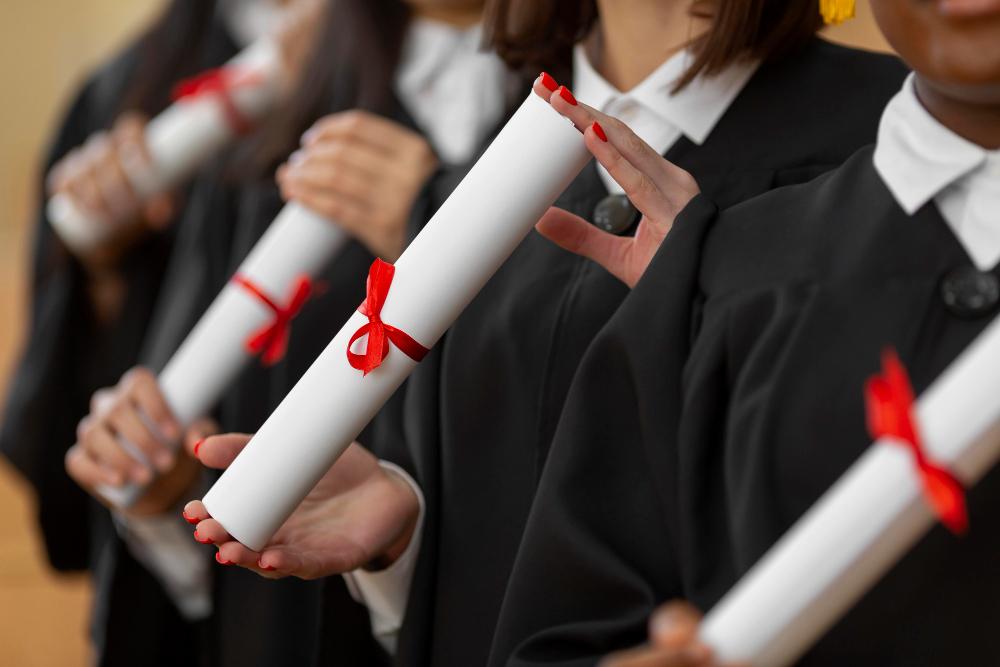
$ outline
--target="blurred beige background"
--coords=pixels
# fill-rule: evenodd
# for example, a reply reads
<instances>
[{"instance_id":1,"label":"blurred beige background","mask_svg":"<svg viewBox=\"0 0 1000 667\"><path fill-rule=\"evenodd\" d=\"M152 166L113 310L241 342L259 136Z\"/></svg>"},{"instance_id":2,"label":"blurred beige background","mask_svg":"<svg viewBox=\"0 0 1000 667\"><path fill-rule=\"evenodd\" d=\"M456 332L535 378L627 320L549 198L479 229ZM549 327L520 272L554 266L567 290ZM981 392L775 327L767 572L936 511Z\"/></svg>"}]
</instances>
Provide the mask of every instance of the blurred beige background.
<instances>
[{"instance_id":1,"label":"blurred beige background","mask_svg":"<svg viewBox=\"0 0 1000 667\"><path fill-rule=\"evenodd\" d=\"M3 0L0 12L0 84L5 92L0 112L0 329L0 387L4 387L23 334L29 229L36 193L38 163L50 132L85 73L111 54L151 18L164 0ZM89 591L85 577L56 576L49 570L35 534L30 499L11 470L0 461L0 507L5 508L0 526L0 664L21 667L87 664L86 620ZM872 48L886 48L871 20L867 0L861 0L858 19L830 31L833 39Z\"/></svg>"}]
</instances>

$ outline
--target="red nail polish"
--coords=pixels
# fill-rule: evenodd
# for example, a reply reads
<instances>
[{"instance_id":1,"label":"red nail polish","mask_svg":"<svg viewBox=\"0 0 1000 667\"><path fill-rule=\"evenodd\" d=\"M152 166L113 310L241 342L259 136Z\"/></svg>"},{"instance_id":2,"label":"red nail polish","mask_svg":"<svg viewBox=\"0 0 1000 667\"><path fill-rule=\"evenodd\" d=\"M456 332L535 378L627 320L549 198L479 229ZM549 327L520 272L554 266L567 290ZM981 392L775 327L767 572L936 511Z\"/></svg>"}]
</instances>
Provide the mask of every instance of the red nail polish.
<instances>
[{"instance_id":1,"label":"red nail polish","mask_svg":"<svg viewBox=\"0 0 1000 667\"><path fill-rule=\"evenodd\" d=\"M221 557L221 552L217 551L215 555L215 558L218 563L222 565L230 565L231 563L232 562L226 560Z\"/></svg>"},{"instance_id":2,"label":"red nail polish","mask_svg":"<svg viewBox=\"0 0 1000 667\"><path fill-rule=\"evenodd\" d=\"M608 139L603 129L599 123L596 121L592 123L592 128L594 132L603 142L607 142Z\"/></svg>"},{"instance_id":3,"label":"red nail polish","mask_svg":"<svg viewBox=\"0 0 1000 667\"><path fill-rule=\"evenodd\" d=\"M559 86L558 91L559 94L565 101L574 106L576 106L578 103L572 93L564 86Z\"/></svg>"},{"instance_id":4,"label":"red nail polish","mask_svg":"<svg viewBox=\"0 0 1000 667\"><path fill-rule=\"evenodd\" d=\"M193 534L195 540L202 544L209 544L213 543L211 539L203 538L201 537L196 529Z\"/></svg>"},{"instance_id":5,"label":"red nail polish","mask_svg":"<svg viewBox=\"0 0 1000 667\"><path fill-rule=\"evenodd\" d=\"M558 85L555 79L550 75L546 72L542 71L540 75L541 81L544 87L551 91L555 91L557 89Z\"/></svg>"},{"instance_id":6,"label":"red nail polish","mask_svg":"<svg viewBox=\"0 0 1000 667\"><path fill-rule=\"evenodd\" d=\"M274 571L276 568L272 566L264 566L258 559L258 567L263 570L268 571Z\"/></svg>"},{"instance_id":7,"label":"red nail polish","mask_svg":"<svg viewBox=\"0 0 1000 667\"><path fill-rule=\"evenodd\" d=\"M198 453L200 448L204 442L206 438L201 438L194 444L193 449L193 453L196 458L198 457Z\"/></svg>"},{"instance_id":8,"label":"red nail polish","mask_svg":"<svg viewBox=\"0 0 1000 667\"><path fill-rule=\"evenodd\" d=\"M198 524L200 520L192 517L187 514L186 510L182 511L182 516L188 523L193 525Z\"/></svg>"}]
</instances>

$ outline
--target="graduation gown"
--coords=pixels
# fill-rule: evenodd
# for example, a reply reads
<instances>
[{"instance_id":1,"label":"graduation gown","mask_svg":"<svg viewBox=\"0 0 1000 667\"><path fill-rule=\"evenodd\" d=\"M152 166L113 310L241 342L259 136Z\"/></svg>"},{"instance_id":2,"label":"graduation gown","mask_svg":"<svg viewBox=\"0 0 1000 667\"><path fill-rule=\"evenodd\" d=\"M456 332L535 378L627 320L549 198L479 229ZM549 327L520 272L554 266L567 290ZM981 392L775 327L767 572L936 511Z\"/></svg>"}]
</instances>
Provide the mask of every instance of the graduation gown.
<instances>
[{"instance_id":1,"label":"graduation gown","mask_svg":"<svg viewBox=\"0 0 1000 667\"><path fill-rule=\"evenodd\" d=\"M601 654L645 642L649 615L658 603L681 597L707 611L868 447L862 386L877 371L883 347L896 347L919 395L995 317L997 308L960 318L943 303L942 278L972 262L932 202L908 217L876 174L868 147L836 171L808 184L776 191L716 216L714 207L700 196L684 212L640 283L588 352L572 388L515 567L494 648L493 664L592 664ZM801 660L802 665L891 665L994 664L1000 660L995 624L1000 588L1000 536L992 528L1000 518L1000 472L994 470L967 494L972 532L959 540L938 525ZM597 411L598 397L613 397Z\"/></svg>"},{"instance_id":2,"label":"graduation gown","mask_svg":"<svg viewBox=\"0 0 1000 667\"><path fill-rule=\"evenodd\" d=\"M400 664L464 665L485 664L509 573L571 378L586 347L629 291L626 286L593 262L566 252L533 231L471 304L411 379L407 400L407 438L414 451L427 504L426 526L407 618ZM856 149L874 140L881 110L900 85L906 71L896 59L848 49L816 39L791 59L761 66L701 146L681 137L665 156L694 175L704 193L725 207L781 185L802 182L841 164ZM591 163L560 198L556 205L589 219L607 191ZM595 411L616 398L609 394L594 402Z\"/></svg>"}]
</instances>

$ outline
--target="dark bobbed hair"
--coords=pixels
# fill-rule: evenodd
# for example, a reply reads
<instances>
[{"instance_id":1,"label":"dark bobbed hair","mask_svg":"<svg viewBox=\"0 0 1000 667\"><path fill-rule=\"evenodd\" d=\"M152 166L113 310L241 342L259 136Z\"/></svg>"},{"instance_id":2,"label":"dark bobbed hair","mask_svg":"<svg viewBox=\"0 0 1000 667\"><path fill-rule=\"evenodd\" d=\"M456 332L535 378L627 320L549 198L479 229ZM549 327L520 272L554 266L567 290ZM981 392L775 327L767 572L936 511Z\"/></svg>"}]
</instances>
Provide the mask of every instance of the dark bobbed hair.
<instances>
[{"instance_id":1,"label":"dark bobbed hair","mask_svg":"<svg viewBox=\"0 0 1000 667\"><path fill-rule=\"evenodd\" d=\"M771 61L784 57L802 47L823 26L815 0L717 0L713 3L692 3L692 12L699 11L706 5L715 4L711 14L712 24L707 32L693 42L696 58L675 86L678 91L700 74L714 74L742 58L750 57ZM564 76L570 72L572 47L589 34L598 18L597 0L490 0L486 8L484 39L511 67L531 76L543 69Z\"/></svg>"},{"instance_id":2,"label":"dark bobbed hair","mask_svg":"<svg viewBox=\"0 0 1000 667\"><path fill-rule=\"evenodd\" d=\"M246 160L238 160L237 174L245 175L247 170L261 174L268 173L298 146L302 133L323 115L356 108L385 115L391 112L394 99L393 83L410 14L403 0L329 0L323 12L322 24L313 42L312 49L291 97L246 146Z\"/></svg>"}]
</instances>

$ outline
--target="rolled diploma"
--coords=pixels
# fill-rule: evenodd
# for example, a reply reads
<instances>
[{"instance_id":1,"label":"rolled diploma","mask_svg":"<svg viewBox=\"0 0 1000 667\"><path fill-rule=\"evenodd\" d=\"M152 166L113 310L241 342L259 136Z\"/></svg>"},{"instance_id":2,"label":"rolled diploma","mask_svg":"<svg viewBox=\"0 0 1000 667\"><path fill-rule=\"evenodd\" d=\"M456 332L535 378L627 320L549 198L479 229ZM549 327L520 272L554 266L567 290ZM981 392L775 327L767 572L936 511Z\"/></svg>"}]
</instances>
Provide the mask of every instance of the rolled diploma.
<instances>
[{"instance_id":1,"label":"rolled diploma","mask_svg":"<svg viewBox=\"0 0 1000 667\"><path fill-rule=\"evenodd\" d=\"M158 380L165 399L179 424L186 425L207 414L252 358L244 343L250 336L273 320L274 312L242 286L228 282L158 376ZM286 205L237 270L280 304L284 304L297 279L303 275L315 276L343 246L348 237L339 227L294 201ZM127 484L120 487L103 486L97 489L108 501L119 507L128 507L142 495L143 487ZM122 442L134 457L148 465L148 461L133 444Z\"/></svg>"},{"instance_id":2,"label":"rolled diploma","mask_svg":"<svg viewBox=\"0 0 1000 667\"><path fill-rule=\"evenodd\" d=\"M534 93L520 107L474 167L401 256L382 313L383 321L404 331L426 347L432 347L590 158L581 134ZM203 499L210 514L236 539L254 550L260 550L415 367L417 363L393 346L382 365L366 376L349 365L345 354L349 338L368 318L355 312Z\"/></svg>"},{"instance_id":3,"label":"rolled diploma","mask_svg":"<svg viewBox=\"0 0 1000 667\"><path fill-rule=\"evenodd\" d=\"M216 95L208 93L177 101L150 121L145 128L145 139L152 163L140 169L127 169L128 178L140 199L169 190L178 185L219 150L236 138ZM269 39L262 39L247 48L228 62L226 66L259 73L261 81L233 87L230 94L234 104L246 118L257 119L264 115L276 101L279 94L281 65L276 45ZM72 248L88 249L104 240L115 228L107 222L89 217L80 210L68 195L61 193L52 197L47 204L47 217L61 238Z\"/></svg>"},{"instance_id":4,"label":"rolled diploma","mask_svg":"<svg viewBox=\"0 0 1000 667\"><path fill-rule=\"evenodd\" d=\"M924 499L919 473L910 448L884 438L868 449L705 617L700 638L713 649L719 661L744 661L758 667L787 665L798 658L927 533L936 520ZM1000 345L1000 320L994 321L921 396L915 407L918 426L930 459L947 467L967 488L984 476L1000 457Z\"/></svg>"}]
</instances>

